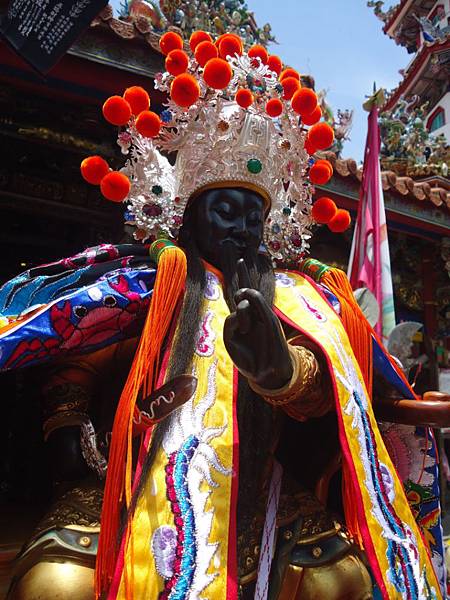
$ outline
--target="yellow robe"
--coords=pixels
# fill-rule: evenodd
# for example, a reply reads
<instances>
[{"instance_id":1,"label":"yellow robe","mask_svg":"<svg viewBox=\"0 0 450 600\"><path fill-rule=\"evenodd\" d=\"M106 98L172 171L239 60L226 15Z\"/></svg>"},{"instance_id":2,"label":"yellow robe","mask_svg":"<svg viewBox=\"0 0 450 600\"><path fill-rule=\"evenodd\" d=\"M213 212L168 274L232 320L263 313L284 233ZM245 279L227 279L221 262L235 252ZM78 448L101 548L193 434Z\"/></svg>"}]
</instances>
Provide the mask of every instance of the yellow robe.
<instances>
[{"instance_id":1,"label":"yellow robe","mask_svg":"<svg viewBox=\"0 0 450 600\"><path fill-rule=\"evenodd\" d=\"M108 599L189 600L204 598L211 600L233 600L237 599L236 510L239 470L239 443L235 408L236 372L223 343L223 323L230 311L224 300L220 283L214 273L209 273L198 340L193 362L193 372L199 382L195 396L170 417L171 421L146 482L129 527L126 546L122 551ZM338 419L341 448L350 478L347 482L356 506L359 528L370 567L384 598L428 599L441 597L429 555L410 509L402 487L380 435L360 370L339 317L309 280L298 273L281 271L276 273L275 309L281 318L320 347L327 361Z\"/></svg>"}]
</instances>

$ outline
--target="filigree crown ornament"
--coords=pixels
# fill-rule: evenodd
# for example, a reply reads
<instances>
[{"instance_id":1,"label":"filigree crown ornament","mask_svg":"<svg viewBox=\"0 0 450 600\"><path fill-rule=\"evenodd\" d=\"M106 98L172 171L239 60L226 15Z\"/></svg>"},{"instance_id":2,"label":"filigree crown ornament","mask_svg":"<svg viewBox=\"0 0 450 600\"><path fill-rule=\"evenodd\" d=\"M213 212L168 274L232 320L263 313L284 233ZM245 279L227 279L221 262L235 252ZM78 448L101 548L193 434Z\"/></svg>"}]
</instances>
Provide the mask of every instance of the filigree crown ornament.
<instances>
[{"instance_id":1,"label":"filigree crown ornament","mask_svg":"<svg viewBox=\"0 0 450 600\"><path fill-rule=\"evenodd\" d=\"M160 47L166 58L166 72L155 77L155 88L168 94L168 101L160 115L150 111L150 99L146 91L139 87L128 88L123 95L110 97L103 106L103 113L108 122L121 127L117 142L129 157L120 173L111 171L106 161L97 156L86 158L81 165L82 176L90 183L99 184L103 195L111 201L127 201L127 220L136 225L135 238L150 242L159 237L177 238L186 208L203 190L220 187L245 187L257 192L263 197L266 207L264 239L268 251L276 260L293 262L305 254L309 246L310 230L315 223L327 224L332 231L341 232L350 224L349 212L339 209L330 198L319 198L312 207L313 184L326 184L333 172L330 162L311 158L317 151L327 149L333 142L333 131L329 125L320 121L322 115L314 90L302 86L300 75L292 68L284 68L278 56L269 56L265 48L257 45L244 52L242 40L234 34L224 34L215 41L204 31L196 31L190 38L190 55L183 48L183 41L177 33L169 32L161 36ZM166 156L177 156L172 165Z\"/></svg>"}]
</instances>

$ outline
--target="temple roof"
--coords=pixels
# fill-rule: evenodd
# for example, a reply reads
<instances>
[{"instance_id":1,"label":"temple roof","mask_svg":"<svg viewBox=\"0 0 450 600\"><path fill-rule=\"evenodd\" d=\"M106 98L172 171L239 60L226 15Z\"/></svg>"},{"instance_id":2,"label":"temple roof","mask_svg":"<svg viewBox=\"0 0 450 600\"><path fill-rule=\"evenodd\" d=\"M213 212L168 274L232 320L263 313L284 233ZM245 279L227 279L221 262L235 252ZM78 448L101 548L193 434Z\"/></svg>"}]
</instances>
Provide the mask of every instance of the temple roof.
<instances>
[{"instance_id":1,"label":"temple roof","mask_svg":"<svg viewBox=\"0 0 450 600\"><path fill-rule=\"evenodd\" d=\"M396 43L407 48L408 52L416 52L418 35L420 31L420 25L416 17L426 17L435 4L437 0L401 0L397 6L387 13L383 31L397 42Z\"/></svg>"},{"instance_id":2,"label":"temple roof","mask_svg":"<svg viewBox=\"0 0 450 600\"><path fill-rule=\"evenodd\" d=\"M432 108L439 100L445 92L447 87L450 76L450 38L431 42L424 42L420 50L403 72L403 78L398 87L391 91L383 110L389 110L395 106L401 96L406 97L416 95L420 98L421 102L429 101L429 107Z\"/></svg>"},{"instance_id":3,"label":"temple roof","mask_svg":"<svg viewBox=\"0 0 450 600\"><path fill-rule=\"evenodd\" d=\"M437 176L416 180L406 176L399 176L392 171L382 171L381 175L382 179L383 190L396 192L402 196L414 202L430 202L435 206L450 209L450 179ZM334 153L330 152L323 152L322 156L331 162L335 173L342 177L350 177L361 182L362 178L362 167L358 165L354 159L338 159Z\"/></svg>"},{"instance_id":4,"label":"temple roof","mask_svg":"<svg viewBox=\"0 0 450 600\"><path fill-rule=\"evenodd\" d=\"M114 17L112 5L108 4L97 16L91 23L90 28L107 28L119 37L126 40L138 39L144 41L157 53L162 54L159 45L160 34L154 32L148 19L144 17L136 18L132 20L128 21Z\"/></svg>"}]
</instances>

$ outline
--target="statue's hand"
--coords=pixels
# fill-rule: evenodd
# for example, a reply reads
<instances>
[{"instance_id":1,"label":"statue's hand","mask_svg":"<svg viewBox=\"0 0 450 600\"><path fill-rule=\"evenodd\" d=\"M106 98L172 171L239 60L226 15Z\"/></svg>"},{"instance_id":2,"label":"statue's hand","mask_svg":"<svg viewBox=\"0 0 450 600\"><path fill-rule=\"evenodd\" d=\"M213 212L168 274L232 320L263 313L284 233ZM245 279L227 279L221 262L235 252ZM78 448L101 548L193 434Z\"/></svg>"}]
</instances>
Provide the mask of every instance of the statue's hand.
<instances>
[{"instance_id":1,"label":"statue's hand","mask_svg":"<svg viewBox=\"0 0 450 600\"><path fill-rule=\"evenodd\" d=\"M292 376L293 369L286 340L280 322L259 291L251 288L245 261L241 258L238 262L238 274L240 288L234 297L237 305L236 311L228 316L224 325L224 342L228 352L239 371L246 377L261 387L267 389L278 389L287 384Z\"/></svg>"}]
</instances>

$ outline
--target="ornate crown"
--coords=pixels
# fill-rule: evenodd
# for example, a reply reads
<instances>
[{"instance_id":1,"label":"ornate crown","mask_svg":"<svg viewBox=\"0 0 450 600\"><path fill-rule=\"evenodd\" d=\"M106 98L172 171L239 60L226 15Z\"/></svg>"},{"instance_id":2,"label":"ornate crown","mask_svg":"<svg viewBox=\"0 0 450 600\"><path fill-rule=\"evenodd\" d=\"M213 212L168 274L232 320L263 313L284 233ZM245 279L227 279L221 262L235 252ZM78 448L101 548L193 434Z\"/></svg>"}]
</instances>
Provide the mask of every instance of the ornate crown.
<instances>
[{"instance_id":1,"label":"ornate crown","mask_svg":"<svg viewBox=\"0 0 450 600\"><path fill-rule=\"evenodd\" d=\"M312 159L311 155L330 146L333 141L333 130L325 123L319 123L321 113L314 90L302 86L298 73L291 68L283 69L279 57L269 55L263 46L253 46L246 54L241 40L234 34L221 35L215 43L206 32L195 32L190 38L191 57L184 51L181 37L169 31L160 40L161 49L166 55L166 73L156 75L155 88L168 93L169 98L161 115L149 111L149 97L142 88L128 88L122 97L114 96L106 101L103 108L104 117L113 124L125 126L118 136L118 143L129 158L120 173L109 172L109 167L98 157L91 157L82 162L82 174L90 183L100 183L102 193L110 200L127 201L127 220L136 225L135 237L144 241L163 236L176 240L186 207L201 191L210 188L239 186L257 191L267 203L264 238L267 249L275 259L292 261L303 255L309 246L310 229L314 222L327 223L332 231L342 231L350 222L348 212L337 209L329 198L319 200L310 211L314 183L326 183L333 173L329 161ZM167 157L177 156L173 165Z\"/></svg>"}]
</instances>

